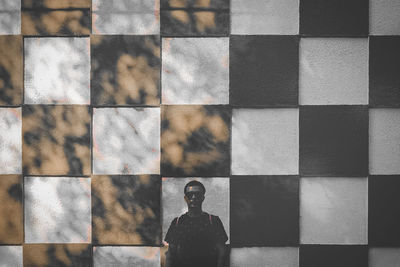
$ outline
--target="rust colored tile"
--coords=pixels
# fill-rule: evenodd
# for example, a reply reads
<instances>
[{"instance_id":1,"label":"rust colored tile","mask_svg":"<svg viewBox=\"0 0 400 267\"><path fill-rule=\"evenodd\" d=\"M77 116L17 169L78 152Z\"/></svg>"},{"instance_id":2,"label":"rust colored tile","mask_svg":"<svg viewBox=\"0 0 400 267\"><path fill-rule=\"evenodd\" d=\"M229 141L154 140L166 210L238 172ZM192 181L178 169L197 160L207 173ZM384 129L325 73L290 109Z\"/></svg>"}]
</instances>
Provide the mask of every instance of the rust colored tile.
<instances>
[{"instance_id":1,"label":"rust colored tile","mask_svg":"<svg viewBox=\"0 0 400 267\"><path fill-rule=\"evenodd\" d=\"M91 6L91 0L22 0L22 8L43 8L52 9L71 8L90 8Z\"/></svg>"},{"instance_id":2,"label":"rust colored tile","mask_svg":"<svg viewBox=\"0 0 400 267\"><path fill-rule=\"evenodd\" d=\"M0 243L3 244L21 244L23 241L23 221L22 198L22 179L21 175L0 175Z\"/></svg>"},{"instance_id":3,"label":"rust colored tile","mask_svg":"<svg viewBox=\"0 0 400 267\"><path fill-rule=\"evenodd\" d=\"M92 214L93 244L123 244L146 245L156 245L161 242L160 211L160 196L161 180L159 176L151 175L142 175L138 176L93 176L92 181Z\"/></svg>"},{"instance_id":4,"label":"rust colored tile","mask_svg":"<svg viewBox=\"0 0 400 267\"><path fill-rule=\"evenodd\" d=\"M25 267L50 267L54 266L73 267L77 266L82 267L92 266L91 247L90 245L72 244L32 244L28 245L23 245L23 263Z\"/></svg>"},{"instance_id":5,"label":"rust colored tile","mask_svg":"<svg viewBox=\"0 0 400 267\"><path fill-rule=\"evenodd\" d=\"M89 35L91 27L90 10L79 10L63 11L59 10L51 11L22 11L22 27L21 31L23 35Z\"/></svg>"},{"instance_id":6,"label":"rust colored tile","mask_svg":"<svg viewBox=\"0 0 400 267\"><path fill-rule=\"evenodd\" d=\"M19 35L5 35L0 37L0 105L17 105L21 104L22 100L23 76L22 49L22 37Z\"/></svg>"},{"instance_id":7,"label":"rust colored tile","mask_svg":"<svg viewBox=\"0 0 400 267\"><path fill-rule=\"evenodd\" d=\"M160 40L159 36L125 36L117 35L113 36L93 35L91 38L91 86L93 90L92 99L92 104L99 105L133 105L137 104L154 105L160 104Z\"/></svg>"},{"instance_id":8,"label":"rust colored tile","mask_svg":"<svg viewBox=\"0 0 400 267\"><path fill-rule=\"evenodd\" d=\"M89 175L91 171L90 154L90 116L88 106L55 106L35 105L33 106L23 106L23 124L22 128L23 140L23 170L25 174L42 175L65 175L69 174L74 175Z\"/></svg>"}]
</instances>

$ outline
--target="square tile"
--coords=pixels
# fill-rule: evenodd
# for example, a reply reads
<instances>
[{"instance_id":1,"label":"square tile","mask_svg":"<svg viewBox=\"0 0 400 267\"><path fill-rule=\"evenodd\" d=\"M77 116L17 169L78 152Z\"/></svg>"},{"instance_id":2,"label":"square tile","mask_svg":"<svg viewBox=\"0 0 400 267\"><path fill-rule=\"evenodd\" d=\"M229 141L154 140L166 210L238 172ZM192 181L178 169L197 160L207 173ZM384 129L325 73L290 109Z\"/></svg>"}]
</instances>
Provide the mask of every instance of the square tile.
<instances>
[{"instance_id":1,"label":"square tile","mask_svg":"<svg viewBox=\"0 0 400 267\"><path fill-rule=\"evenodd\" d=\"M400 128L400 109L370 109L369 112L370 119L369 120L369 174L399 174L400 172Z\"/></svg>"},{"instance_id":2,"label":"square tile","mask_svg":"<svg viewBox=\"0 0 400 267\"><path fill-rule=\"evenodd\" d=\"M0 175L0 203L3 203L0 207L0 244L22 244L23 240L23 221L22 198L22 176L18 175ZM0 267L1 265L1 261L0 259Z\"/></svg>"},{"instance_id":3,"label":"square tile","mask_svg":"<svg viewBox=\"0 0 400 267\"><path fill-rule=\"evenodd\" d=\"M23 150L22 157L24 174L37 175L90 175L91 171L90 153L90 123L91 117L88 106L71 106L61 105L55 106L37 105L23 106L23 123L22 127L23 143Z\"/></svg>"},{"instance_id":4,"label":"square tile","mask_svg":"<svg viewBox=\"0 0 400 267\"><path fill-rule=\"evenodd\" d=\"M23 259L22 246L0 246L0 266L5 266L5 267L9 266L16 267L22 267L23 265Z\"/></svg>"},{"instance_id":5,"label":"square tile","mask_svg":"<svg viewBox=\"0 0 400 267\"><path fill-rule=\"evenodd\" d=\"M300 174L304 176L323 176L366 177L368 174L368 108L365 106L301 106L300 111Z\"/></svg>"},{"instance_id":6,"label":"square tile","mask_svg":"<svg viewBox=\"0 0 400 267\"><path fill-rule=\"evenodd\" d=\"M94 109L93 122L93 174L160 174L160 108L98 108Z\"/></svg>"},{"instance_id":7,"label":"square tile","mask_svg":"<svg viewBox=\"0 0 400 267\"><path fill-rule=\"evenodd\" d=\"M164 38L162 46L162 100L163 104L229 104L229 38Z\"/></svg>"},{"instance_id":8,"label":"square tile","mask_svg":"<svg viewBox=\"0 0 400 267\"><path fill-rule=\"evenodd\" d=\"M232 128L232 174L237 175L287 175L299 173L299 110L294 109L233 109Z\"/></svg>"},{"instance_id":9,"label":"square tile","mask_svg":"<svg viewBox=\"0 0 400 267\"><path fill-rule=\"evenodd\" d=\"M400 223L400 217L398 216L400 213L400 176L369 176L369 223L368 221L369 228L369 244L372 246L394 246L392 247L400 246L400 230L398 226Z\"/></svg>"},{"instance_id":10,"label":"square tile","mask_svg":"<svg viewBox=\"0 0 400 267\"><path fill-rule=\"evenodd\" d=\"M270 1L256 0L231 0L231 9L232 13L231 18L232 23L231 28L231 32L234 34L254 35L261 34L294 35L298 34L299 30L299 0L290 0L286 1L274 0Z\"/></svg>"},{"instance_id":11,"label":"square tile","mask_svg":"<svg viewBox=\"0 0 400 267\"><path fill-rule=\"evenodd\" d=\"M316 178L301 178L300 183L300 239L302 244L367 244L367 214L368 209L367 205L368 199L368 183L366 178Z\"/></svg>"},{"instance_id":12,"label":"square tile","mask_svg":"<svg viewBox=\"0 0 400 267\"><path fill-rule=\"evenodd\" d=\"M33 267L40 266L52 266L75 267L88 267L92 266L92 249L90 245L82 244L25 244L23 247L23 258L24 266L29 266Z\"/></svg>"},{"instance_id":13,"label":"square tile","mask_svg":"<svg viewBox=\"0 0 400 267\"><path fill-rule=\"evenodd\" d=\"M230 172L230 147L231 109L227 106L162 106L161 159L161 174L164 176L205 176L209 177L218 176L229 176Z\"/></svg>"},{"instance_id":14,"label":"square tile","mask_svg":"<svg viewBox=\"0 0 400 267\"><path fill-rule=\"evenodd\" d=\"M213 177L204 178L195 177L191 178L162 178L162 202L163 220L162 224L163 234L163 240L171 224L175 218L180 216L188 211L188 207L184 199L184 188L187 183L193 180L201 182L206 189L205 199L202 206L202 210L212 215L218 216L222 222L225 231L229 239L230 226L229 219L230 183L229 178L219 178Z\"/></svg>"},{"instance_id":15,"label":"square tile","mask_svg":"<svg viewBox=\"0 0 400 267\"><path fill-rule=\"evenodd\" d=\"M92 104L97 105L158 105L160 102L160 38L157 36L151 36L91 35L91 72Z\"/></svg>"},{"instance_id":16,"label":"square tile","mask_svg":"<svg viewBox=\"0 0 400 267\"><path fill-rule=\"evenodd\" d=\"M343 246L324 245L326 246L318 245L308 245L306 246L300 246L300 267L322 267L320 266L329 267L364 267L368 266L368 246Z\"/></svg>"},{"instance_id":17,"label":"square tile","mask_svg":"<svg viewBox=\"0 0 400 267\"><path fill-rule=\"evenodd\" d=\"M0 170L0 174L20 174L22 171L21 165L22 153L21 131L22 127L21 108L0 108Z\"/></svg>"},{"instance_id":18,"label":"square tile","mask_svg":"<svg viewBox=\"0 0 400 267\"><path fill-rule=\"evenodd\" d=\"M369 266L372 267L397 267L400 261L400 248L370 248L369 253Z\"/></svg>"},{"instance_id":19,"label":"square tile","mask_svg":"<svg viewBox=\"0 0 400 267\"><path fill-rule=\"evenodd\" d=\"M157 176L144 175L138 176L92 176L92 208L93 244L120 244L143 245L156 245L161 243L161 215L160 198L161 178Z\"/></svg>"},{"instance_id":20,"label":"square tile","mask_svg":"<svg viewBox=\"0 0 400 267\"><path fill-rule=\"evenodd\" d=\"M370 14L370 25L369 27L371 35L400 35L400 18L398 14L400 13L400 2L396 0L370 0L369 4Z\"/></svg>"},{"instance_id":21,"label":"square tile","mask_svg":"<svg viewBox=\"0 0 400 267\"><path fill-rule=\"evenodd\" d=\"M23 57L22 40L22 36L18 35L11 35L1 36L0 34L0 105L18 105L22 104L23 80Z\"/></svg>"},{"instance_id":22,"label":"square tile","mask_svg":"<svg viewBox=\"0 0 400 267\"><path fill-rule=\"evenodd\" d=\"M296 106L298 103L298 95L299 39L295 36L231 36L230 41L230 104L244 106Z\"/></svg>"},{"instance_id":23,"label":"square tile","mask_svg":"<svg viewBox=\"0 0 400 267\"><path fill-rule=\"evenodd\" d=\"M91 243L91 199L90 178L60 177L25 177L24 189L25 195L24 207L25 213L25 243Z\"/></svg>"},{"instance_id":24,"label":"square tile","mask_svg":"<svg viewBox=\"0 0 400 267\"><path fill-rule=\"evenodd\" d=\"M153 0L144 1L142 0L116 0L112 1L104 0L93 0L92 3L93 7L92 22L92 32L96 34L113 34L136 35L144 35L159 34L160 30L160 18L159 11L160 13L159 1Z\"/></svg>"},{"instance_id":25,"label":"square tile","mask_svg":"<svg viewBox=\"0 0 400 267\"><path fill-rule=\"evenodd\" d=\"M132 266L155 267L160 267L160 247L125 247L121 246L105 247L107 246L102 247L98 246L93 248L94 267L105 267L114 266L127 267Z\"/></svg>"},{"instance_id":26,"label":"square tile","mask_svg":"<svg viewBox=\"0 0 400 267\"><path fill-rule=\"evenodd\" d=\"M338 0L334 1L318 0L300 0L300 32L302 35L319 36L368 36L369 28L368 20L369 16L368 1L364 0Z\"/></svg>"},{"instance_id":27,"label":"square tile","mask_svg":"<svg viewBox=\"0 0 400 267\"><path fill-rule=\"evenodd\" d=\"M89 46L90 42L89 38L27 38L24 40L25 58L25 104L90 104L90 55Z\"/></svg>"},{"instance_id":28,"label":"square tile","mask_svg":"<svg viewBox=\"0 0 400 267\"><path fill-rule=\"evenodd\" d=\"M275 267L298 267L299 256L298 258L299 251L298 248L282 247L254 247L250 248L232 248L230 255L230 266L233 267L258 267L262 266Z\"/></svg>"},{"instance_id":29,"label":"square tile","mask_svg":"<svg viewBox=\"0 0 400 267\"><path fill-rule=\"evenodd\" d=\"M295 176L232 176L230 183L230 232L231 243L232 247L255 247L278 246L296 246L299 242L299 179Z\"/></svg>"},{"instance_id":30,"label":"square tile","mask_svg":"<svg viewBox=\"0 0 400 267\"><path fill-rule=\"evenodd\" d=\"M302 38L300 42L299 101L301 105L333 105L368 104L368 38Z\"/></svg>"},{"instance_id":31,"label":"square tile","mask_svg":"<svg viewBox=\"0 0 400 267\"><path fill-rule=\"evenodd\" d=\"M0 0L0 35L17 35L21 33L21 1L19 0Z\"/></svg>"},{"instance_id":32,"label":"square tile","mask_svg":"<svg viewBox=\"0 0 400 267\"><path fill-rule=\"evenodd\" d=\"M174 10L162 9L161 12L161 35L166 36L229 36L230 16L229 9L214 9L205 6L201 8L190 8Z\"/></svg>"},{"instance_id":33,"label":"square tile","mask_svg":"<svg viewBox=\"0 0 400 267\"><path fill-rule=\"evenodd\" d=\"M400 50L398 49L400 45L400 36L383 36L375 37L371 36L369 40L369 79L370 101L370 105L374 106L389 107L400 107L400 76L398 75L400 67Z\"/></svg>"}]
</instances>

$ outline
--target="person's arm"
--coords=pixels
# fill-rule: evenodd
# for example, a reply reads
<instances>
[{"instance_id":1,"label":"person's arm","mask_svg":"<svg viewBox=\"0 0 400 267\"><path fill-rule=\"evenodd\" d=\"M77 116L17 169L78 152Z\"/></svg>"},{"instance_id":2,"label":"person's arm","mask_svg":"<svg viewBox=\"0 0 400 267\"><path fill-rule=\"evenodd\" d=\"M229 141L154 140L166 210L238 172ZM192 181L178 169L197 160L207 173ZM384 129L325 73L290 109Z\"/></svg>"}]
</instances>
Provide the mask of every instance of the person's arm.
<instances>
[{"instance_id":1,"label":"person's arm","mask_svg":"<svg viewBox=\"0 0 400 267\"><path fill-rule=\"evenodd\" d=\"M217 256L218 260L217 265L219 267L224 267L225 255L225 244L221 243L217 243L216 246L217 252Z\"/></svg>"},{"instance_id":2,"label":"person's arm","mask_svg":"<svg viewBox=\"0 0 400 267\"><path fill-rule=\"evenodd\" d=\"M168 251L166 253L166 265L164 266L168 267L172 267L172 263L174 258L174 256L176 253L176 246L174 244L170 244L168 247Z\"/></svg>"},{"instance_id":3,"label":"person's arm","mask_svg":"<svg viewBox=\"0 0 400 267\"><path fill-rule=\"evenodd\" d=\"M176 249L175 240L176 236L175 231L175 227L177 223L177 219L179 218L175 218L171 223L169 228L166 234L165 241L166 241L168 245L168 249L166 253L165 254L166 258L165 259L165 263L166 267L171 267L175 256L176 254Z\"/></svg>"}]
</instances>

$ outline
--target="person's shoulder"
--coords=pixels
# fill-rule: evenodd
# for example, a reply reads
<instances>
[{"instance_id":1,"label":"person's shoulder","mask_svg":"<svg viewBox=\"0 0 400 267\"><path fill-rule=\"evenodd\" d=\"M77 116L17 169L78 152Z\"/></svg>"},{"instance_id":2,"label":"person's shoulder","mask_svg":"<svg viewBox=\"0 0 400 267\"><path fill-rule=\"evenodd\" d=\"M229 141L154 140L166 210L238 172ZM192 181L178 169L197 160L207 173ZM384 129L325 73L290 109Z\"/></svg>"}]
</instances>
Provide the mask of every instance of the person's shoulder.
<instances>
[{"instance_id":1,"label":"person's shoulder","mask_svg":"<svg viewBox=\"0 0 400 267\"><path fill-rule=\"evenodd\" d=\"M210 218L212 222L217 221L215 222L221 221L219 216L217 215L212 214L210 213L206 213L206 215Z\"/></svg>"}]
</instances>

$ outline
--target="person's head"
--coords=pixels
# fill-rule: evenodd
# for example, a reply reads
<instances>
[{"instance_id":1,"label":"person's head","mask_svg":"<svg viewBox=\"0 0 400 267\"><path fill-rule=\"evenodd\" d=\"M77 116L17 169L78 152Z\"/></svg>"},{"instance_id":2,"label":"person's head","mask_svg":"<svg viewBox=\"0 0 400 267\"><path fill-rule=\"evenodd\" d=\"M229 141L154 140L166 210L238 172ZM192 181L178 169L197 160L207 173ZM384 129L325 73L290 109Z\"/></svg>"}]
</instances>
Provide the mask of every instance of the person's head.
<instances>
[{"instance_id":1,"label":"person's head","mask_svg":"<svg viewBox=\"0 0 400 267\"><path fill-rule=\"evenodd\" d=\"M205 198L205 194L206 190L203 184L200 182L193 180L186 184L184 188L184 194L185 194L184 198L188 206L188 208L201 208L202 202L203 202Z\"/></svg>"}]
</instances>

